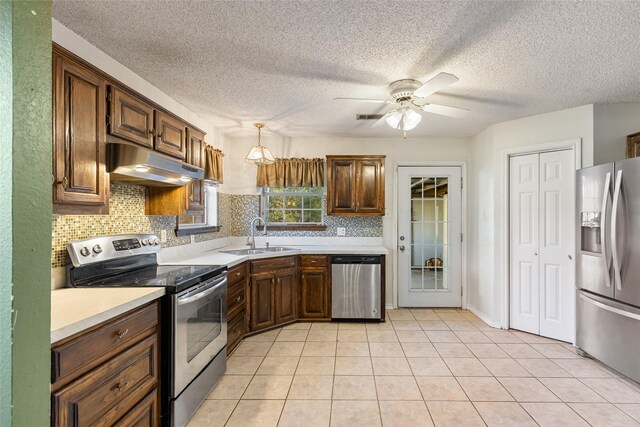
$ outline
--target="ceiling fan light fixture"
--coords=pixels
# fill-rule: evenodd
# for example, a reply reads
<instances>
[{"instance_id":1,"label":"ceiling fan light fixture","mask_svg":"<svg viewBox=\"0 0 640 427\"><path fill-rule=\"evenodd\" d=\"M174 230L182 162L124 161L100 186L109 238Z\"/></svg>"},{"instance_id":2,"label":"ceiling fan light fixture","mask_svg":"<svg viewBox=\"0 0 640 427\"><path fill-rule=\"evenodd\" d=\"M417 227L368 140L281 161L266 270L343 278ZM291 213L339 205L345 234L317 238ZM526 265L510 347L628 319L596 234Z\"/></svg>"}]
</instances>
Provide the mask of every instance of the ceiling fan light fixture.
<instances>
[{"instance_id":1,"label":"ceiling fan light fixture","mask_svg":"<svg viewBox=\"0 0 640 427\"><path fill-rule=\"evenodd\" d=\"M275 159L270 152L268 148L261 145L261 130L265 125L261 123L254 123L254 127L258 128L258 143L256 146L252 147L249 153L245 159L246 162L256 164L254 165L258 166L266 165L275 163Z\"/></svg>"},{"instance_id":2,"label":"ceiling fan light fixture","mask_svg":"<svg viewBox=\"0 0 640 427\"><path fill-rule=\"evenodd\" d=\"M422 116L417 112L407 107L401 107L392 112L386 119L387 124L391 127L397 130L404 131L408 131L413 129L421 122Z\"/></svg>"}]
</instances>

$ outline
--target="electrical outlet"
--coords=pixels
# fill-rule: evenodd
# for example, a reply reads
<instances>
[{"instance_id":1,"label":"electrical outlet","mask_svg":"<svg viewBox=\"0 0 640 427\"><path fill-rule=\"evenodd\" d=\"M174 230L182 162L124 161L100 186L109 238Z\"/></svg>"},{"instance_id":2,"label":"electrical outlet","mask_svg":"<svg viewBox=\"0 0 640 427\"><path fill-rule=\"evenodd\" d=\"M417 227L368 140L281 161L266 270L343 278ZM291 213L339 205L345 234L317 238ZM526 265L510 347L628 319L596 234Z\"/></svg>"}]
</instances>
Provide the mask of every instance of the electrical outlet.
<instances>
[{"instance_id":1,"label":"electrical outlet","mask_svg":"<svg viewBox=\"0 0 640 427\"><path fill-rule=\"evenodd\" d=\"M165 230L160 230L160 237L161 243L166 243L167 241L167 231Z\"/></svg>"},{"instance_id":2,"label":"electrical outlet","mask_svg":"<svg viewBox=\"0 0 640 427\"><path fill-rule=\"evenodd\" d=\"M346 236L346 228L344 227L338 227L337 230L337 236L342 236L342 237Z\"/></svg>"}]
</instances>

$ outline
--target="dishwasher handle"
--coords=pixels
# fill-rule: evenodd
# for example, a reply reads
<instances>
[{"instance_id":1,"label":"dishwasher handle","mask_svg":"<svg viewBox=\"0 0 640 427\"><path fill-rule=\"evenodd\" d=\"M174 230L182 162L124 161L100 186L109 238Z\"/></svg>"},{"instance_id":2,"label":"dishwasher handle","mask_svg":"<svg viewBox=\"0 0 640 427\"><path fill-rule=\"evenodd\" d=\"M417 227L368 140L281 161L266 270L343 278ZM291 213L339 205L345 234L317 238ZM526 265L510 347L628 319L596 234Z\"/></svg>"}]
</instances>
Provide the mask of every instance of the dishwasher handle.
<instances>
[{"instance_id":1,"label":"dishwasher handle","mask_svg":"<svg viewBox=\"0 0 640 427\"><path fill-rule=\"evenodd\" d=\"M336 255L331 257L331 264L381 264L381 256L361 255Z\"/></svg>"}]
</instances>

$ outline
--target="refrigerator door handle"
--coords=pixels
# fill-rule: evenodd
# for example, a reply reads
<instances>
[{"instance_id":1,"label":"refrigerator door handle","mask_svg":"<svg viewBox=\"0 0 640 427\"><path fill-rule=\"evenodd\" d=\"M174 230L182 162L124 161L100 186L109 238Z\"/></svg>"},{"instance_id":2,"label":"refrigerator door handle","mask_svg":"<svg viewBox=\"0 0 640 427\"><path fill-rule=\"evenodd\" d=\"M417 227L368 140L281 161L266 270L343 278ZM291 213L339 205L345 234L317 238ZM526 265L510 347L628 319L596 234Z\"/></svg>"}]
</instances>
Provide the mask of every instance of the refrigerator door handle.
<instances>
[{"instance_id":1,"label":"refrigerator door handle","mask_svg":"<svg viewBox=\"0 0 640 427\"><path fill-rule=\"evenodd\" d=\"M621 269L617 247L617 218L618 208L621 190L622 176L622 169L617 171L613 201L611 220L611 250L613 261L616 290L622 290Z\"/></svg>"},{"instance_id":2,"label":"refrigerator door handle","mask_svg":"<svg viewBox=\"0 0 640 427\"><path fill-rule=\"evenodd\" d=\"M604 193L602 202L601 215L600 234L602 250L602 258L605 265L605 284L607 288L611 288L610 270L611 264L611 257L607 255L606 242L606 236L607 232L606 225L606 217L607 207L610 196L611 173L609 171L606 175L604 187Z\"/></svg>"},{"instance_id":3,"label":"refrigerator door handle","mask_svg":"<svg viewBox=\"0 0 640 427\"><path fill-rule=\"evenodd\" d=\"M581 293L580 292L579 297L585 301L607 311L626 317L636 320L640 320L640 315L627 311L602 303L591 298Z\"/></svg>"}]
</instances>

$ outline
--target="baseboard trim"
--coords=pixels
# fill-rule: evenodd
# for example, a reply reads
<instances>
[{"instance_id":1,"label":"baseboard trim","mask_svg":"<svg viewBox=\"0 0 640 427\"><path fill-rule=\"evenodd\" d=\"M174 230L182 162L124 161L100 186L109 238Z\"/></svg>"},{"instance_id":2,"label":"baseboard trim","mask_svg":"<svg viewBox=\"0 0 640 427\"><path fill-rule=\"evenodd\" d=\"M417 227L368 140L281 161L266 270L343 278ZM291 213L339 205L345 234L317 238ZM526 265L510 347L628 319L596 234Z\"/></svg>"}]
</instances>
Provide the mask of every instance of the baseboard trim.
<instances>
[{"instance_id":1,"label":"baseboard trim","mask_svg":"<svg viewBox=\"0 0 640 427\"><path fill-rule=\"evenodd\" d=\"M386 304L385 306L385 310L393 310L396 308L391 304Z\"/></svg>"},{"instance_id":2,"label":"baseboard trim","mask_svg":"<svg viewBox=\"0 0 640 427\"><path fill-rule=\"evenodd\" d=\"M500 324L493 321L487 317L487 316L472 305L471 304L467 304L467 310L471 311L471 312L479 318L488 325L494 328L501 329L505 329Z\"/></svg>"}]
</instances>

